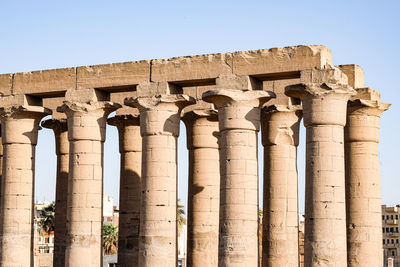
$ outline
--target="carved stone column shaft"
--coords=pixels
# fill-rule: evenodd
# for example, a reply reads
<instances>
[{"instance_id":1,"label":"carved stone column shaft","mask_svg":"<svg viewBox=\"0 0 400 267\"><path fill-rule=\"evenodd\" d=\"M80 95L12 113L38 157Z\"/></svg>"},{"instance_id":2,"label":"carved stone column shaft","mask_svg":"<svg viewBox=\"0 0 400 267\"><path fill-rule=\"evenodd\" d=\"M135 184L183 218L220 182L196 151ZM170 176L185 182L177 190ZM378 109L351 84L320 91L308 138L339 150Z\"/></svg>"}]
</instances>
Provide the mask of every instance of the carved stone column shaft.
<instances>
[{"instance_id":1,"label":"carved stone column shaft","mask_svg":"<svg viewBox=\"0 0 400 267\"><path fill-rule=\"evenodd\" d=\"M189 110L186 110L182 120L185 122L187 133L187 145L189 152L188 212L187 247L187 266L200 267L205 266L214 267L218 266L218 242L219 220L219 186L220 182L219 167L218 134L218 123L216 111L210 110Z\"/></svg>"},{"instance_id":2,"label":"carved stone column shaft","mask_svg":"<svg viewBox=\"0 0 400 267\"><path fill-rule=\"evenodd\" d=\"M119 148L121 156L120 187L119 227L118 250L118 264L121 266L138 266L139 256L139 237L140 215L141 174L142 139L140 133L140 122L138 116L128 115L118 115L109 119L108 123L117 127L119 134Z\"/></svg>"},{"instance_id":3,"label":"carved stone column shaft","mask_svg":"<svg viewBox=\"0 0 400 267\"><path fill-rule=\"evenodd\" d=\"M156 267L160 266L173 267L177 266L177 149L177 137L179 136L180 112L184 106L194 101L183 95L161 95L156 97L132 98L125 99L125 104L129 106L136 106L140 111L140 127L142 139L142 173L140 223L139 262L139 267Z\"/></svg>"},{"instance_id":4,"label":"carved stone column shaft","mask_svg":"<svg viewBox=\"0 0 400 267\"><path fill-rule=\"evenodd\" d=\"M64 267L65 261L66 237L67 208L68 186L69 160L69 152L68 129L66 119L50 119L42 122L42 126L53 130L55 137L57 164L56 189L55 214L54 229L54 246L53 267Z\"/></svg>"},{"instance_id":5,"label":"carved stone column shaft","mask_svg":"<svg viewBox=\"0 0 400 267\"><path fill-rule=\"evenodd\" d=\"M382 244L381 192L380 172L378 155L379 127L380 116L390 105L382 103L378 92L368 88L361 88L357 90L357 95L350 100L348 106L348 117L345 132L346 172L346 193L348 254L349 266L354 267L360 267L365 266L378 267L382 266L383 253Z\"/></svg>"},{"instance_id":6,"label":"carved stone column shaft","mask_svg":"<svg viewBox=\"0 0 400 267\"><path fill-rule=\"evenodd\" d=\"M72 96L67 97L71 100L64 101L64 105L58 108L58 111L66 113L68 125L68 136L70 147L70 156L68 186L67 227L67 246L65 254L65 266L73 267L78 266L99 267L102 263L102 230L103 216L102 212L103 200L103 147L105 139L106 125L107 115L120 106L109 102L92 100L85 102L80 101L74 97L75 92L71 92ZM94 90L88 90L89 95L94 95Z\"/></svg>"},{"instance_id":7,"label":"carved stone column shaft","mask_svg":"<svg viewBox=\"0 0 400 267\"><path fill-rule=\"evenodd\" d=\"M264 148L264 164L263 219L263 253L262 255L263 267L286 266L298 267L299 263L298 223L297 162L297 150L299 134L299 124L301 116L301 109L297 106L292 107L280 106L272 106L264 108L262 118L262 141Z\"/></svg>"},{"instance_id":8,"label":"carved stone column shaft","mask_svg":"<svg viewBox=\"0 0 400 267\"><path fill-rule=\"evenodd\" d=\"M336 68L330 69L304 71L301 76L303 84L286 87L286 92L289 96L300 98L303 104L303 110L304 124L306 128L306 166L305 241L305 266L314 267L324 266L347 267L345 196L344 161L344 126L346 122L346 115L347 101L354 92L347 84L347 77Z\"/></svg>"},{"instance_id":9,"label":"carved stone column shaft","mask_svg":"<svg viewBox=\"0 0 400 267\"><path fill-rule=\"evenodd\" d=\"M1 112L2 140L4 153L3 162L3 173L1 182L0 205L0 266L33 266L34 234L33 219L34 181L35 151L36 146L40 120L45 116L52 112L41 107L18 106L9 108L2 108Z\"/></svg>"},{"instance_id":10,"label":"carved stone column shaft","mask_svg":"<svg viewBox=\"0 0 400 267\"><path fill-rule=\"evenodd\" d=\"M203 94L203 100L214 103L218 109L219 126L220 134L219 142L220 154L220 173L221 177L220 192L219 262L220 267L227 266L231 267L248 266L254 267L259 265L258 240L258 184L257 135L260 125L260 108L262 104L271 98L273 94L263 91L250 91L217 89L208 91ZM225 84L229 89L232 81L228 76L227 80L221 79L217 81L217 85L221 87Z\"/></svg>"}]
</instances>

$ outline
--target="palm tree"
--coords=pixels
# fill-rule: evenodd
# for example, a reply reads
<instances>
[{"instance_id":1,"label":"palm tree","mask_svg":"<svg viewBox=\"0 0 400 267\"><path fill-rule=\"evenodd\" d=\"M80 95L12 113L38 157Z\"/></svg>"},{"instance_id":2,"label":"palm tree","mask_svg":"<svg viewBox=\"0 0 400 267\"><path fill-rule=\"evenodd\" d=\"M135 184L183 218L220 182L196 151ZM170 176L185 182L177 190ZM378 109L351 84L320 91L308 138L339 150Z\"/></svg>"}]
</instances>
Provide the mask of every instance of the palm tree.
<instances>
[{"instance_id":1,"label":"palm tree","mask_svg":"<svg viewBox=\"0 0 400 267\"><path fill-rule=\"evenodd\" d=\"M50 232L54 231L55 211L55 202L52 202L52 203L42 209L38 217L38 224L40 228L41 233L44 234L50 234Z\"/></svg>"},{"instance_id":2,"label":"palm tree","mask_svg":"<svg viewBox=\"0 0 400 267\"><path fill-rule=\"evenodd\" d=\"M177 215L178 229L181 230L184 224L185 226L186 222L184 207L181 203L180 205L180 199L178 199L177 211Z\"/></svg>"},{"instance_id":3,"label":"palm tree","mask_svg":"<svg viewBox=\"0 0 400 267\"><path fill-rule=\"evenodd\" d=\"M103 244L104 254L107 255L117 254L118 248L118 226L114 226L113 224L104 224L103 227Z\"/></svg>"}]
</instances>

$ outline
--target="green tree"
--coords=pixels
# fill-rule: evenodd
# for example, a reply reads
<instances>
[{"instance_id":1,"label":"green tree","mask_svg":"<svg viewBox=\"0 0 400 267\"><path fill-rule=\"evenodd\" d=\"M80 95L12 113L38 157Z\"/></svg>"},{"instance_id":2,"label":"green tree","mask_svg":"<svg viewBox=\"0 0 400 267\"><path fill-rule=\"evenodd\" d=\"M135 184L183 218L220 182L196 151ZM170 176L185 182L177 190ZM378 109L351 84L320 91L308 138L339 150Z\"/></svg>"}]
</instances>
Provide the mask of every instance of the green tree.
<instances>
[{"instance_id":1,"label":"green tree","mask_svg":"<svg viewBox=\"0 0 400 267\"><path fill-rule=\"evenodd\" d=\"M54 231L55 211L55 202L52 202L52 203L42 209L39 214L38 219L38 224L40 228L41 233L44 234L50 234L50 232Z\"/></svg>"},{"instance_id":2,"label":"green tree","mask_svg":"<svg viewBox=\"0 0 400 267\"><path fill-rule=\"evenodd\" d=\"M185 226L186 222L184 207L181 203L180 205L180 199L178 199L177 212L177 216L178 226L179 230L181 230L184 224Z\"/></svg>"},{"instance_id":3,"label":"green tree","mask_svg":"<svg viewBox=\"0 0 400 267\"><path fill-rule=\"evenodd\" d=\"M113 224L104 224L103 227L103 244L104 254L107 255L117 254L118 248L118 226L114 226Z\"/></svg>"}]
</instances>

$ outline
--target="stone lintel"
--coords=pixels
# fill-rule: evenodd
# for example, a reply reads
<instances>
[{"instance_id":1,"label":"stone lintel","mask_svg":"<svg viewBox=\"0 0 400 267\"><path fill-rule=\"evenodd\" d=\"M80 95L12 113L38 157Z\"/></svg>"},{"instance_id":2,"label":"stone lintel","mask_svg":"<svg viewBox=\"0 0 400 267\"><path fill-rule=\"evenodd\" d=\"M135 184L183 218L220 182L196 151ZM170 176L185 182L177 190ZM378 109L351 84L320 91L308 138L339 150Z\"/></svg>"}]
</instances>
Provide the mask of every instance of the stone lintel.
<instances>
[{"instance_id":1,"label":"stone lintel","mask_svg":"<svg viewBox=\"0 0 400 267\"><path fill-rule=\"evenodd\" d=\"M12 88L13 88L13 94L28 94L39 95L56 96L60 96L64 94L66 90L76 89L76 68L72 68L55 69L18 73L17 72L14 76Z\"/></svg>"},{"instance_id":2,"label":"stone lintel","mask_svg":"<svg viewBox=\"0 0 400 267\"><path fill-rule=\"evenodd\" d=\"M0 92L5 95L16 94L28 94L40 96L53 97L63 96L65 92L74 89L95 88L110 92L133 91L137 85L147 81L158 82L166 81L182 87L189 86L203 86L215 84L215 79L221 75L230 74L253 76L262 80L287 79L298 75L299 71L306 69L321 68L331 64L331 53L325 46L296 46L229 53L200 55L165 59L159 59L86 66L68 68L44 70L20 73L0 75Z\"/></svg>"},{"instance_id":3,"label":"stone lintel","mask_svg":"<svg viewBox=\"0 0 400 267\"><path fill-rule=\"evenodd\" d=\"M336 66L345 73L348 78L348 85L354 88L363 88L364 86L364 74L363 69L358 65L352 64L348 64L346 65L342 65Z\"/></svg>"},{"instance_id":4,"label":"stone lintel","mask_svg":"<svg viewBox=\"0 0 400 267\"><path fill-rule=\"evenodd\" d=\"M214 79L222 74L232 73L232 53L227 53L225 54L213 54L190 56L180 57L176 57L168 59L158 59L152 60L151 65L152 63L151 81L156 82L166 81L175 82L187 81L192 80L197 81L197 85L205 81Z\"/></svg>"},{"instance_id":5,"label":"stone lintel","mask_svg":"<svg viewBox=\"0 0 400 267\"><path fill-rule=\"evenodd\" d=\"M280 73L282 74L277 76L285 76L285 73L307 69L322 68L332 63L331 55L331 51L324 46L318 45L312 45L308 46L293 46L280 48L262 49L258 50L237 52L233 53L233 73L239 75L255 75L275 73Z\"/></svg>"},{"instance_id":6,"label":"stone lintel","mask_svg":"<svg viewBox=\"0 0 400 267\"><path fill-rule=\"evenodd\" d=\"M142 60L144 61L128 62L107 64L87 66L77 67L77 89L92 88L103 88L112 91L116 91L121 90L121 87L127 86L127 87L139 84L150 80L150 60Z\"/></svg>"}]
</instances>

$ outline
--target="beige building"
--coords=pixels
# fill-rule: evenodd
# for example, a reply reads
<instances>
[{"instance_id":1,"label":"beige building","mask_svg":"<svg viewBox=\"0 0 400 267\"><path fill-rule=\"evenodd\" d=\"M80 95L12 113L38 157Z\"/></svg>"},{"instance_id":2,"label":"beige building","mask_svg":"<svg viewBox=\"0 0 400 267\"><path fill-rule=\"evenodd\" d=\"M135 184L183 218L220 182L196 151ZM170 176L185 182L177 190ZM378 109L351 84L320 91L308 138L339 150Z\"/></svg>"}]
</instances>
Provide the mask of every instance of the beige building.
<instances>
[{"instance_id":1,"label":"beige building","mask_svg":"<svg viewBox=\"0 0 400 267\"><path fill-rule=\"evenodd\" d=\"M40 125L54 131L56 147L57 167L54 267L99 267L102 263L103 191L103 157L107 123L118 128L121 159L118 263L122 266L157 267L176 267L178 258L177 229L177 148L181 120L185 122L189 159L188 184L187 265L193 267L257 267L262 255L262 266L299 266L297 171L297 147L299 143L299 129L304 125L306 132L306 177L304 231L304 262L307 267L331 266L340 267L382 267L381 197L378 152L380 115L391 106L382 102L378 91L365 86L363 69L356 64L333 66L331 51L324 46L310 45L256 50L48 70L0 75L0 120L2 131L3 166L0 200L0 266L32 266L33 208L35 150ZM262 245L259 250L259 190L263 191ZM264 170L259 176L258 157L262 153ZM264 179L264 189L258 188L258 179ZM258 137L261 133L262 147L258 147ZM51 114L52 118L42 122L43 118ZM117 115L108 118L115 110Z\"/></svg>"},{"instance_id":2,"label":"beige building","mask_svg":"<svg viewBox=\"0 0 400 267\"><path fill-rule=\"evenodd\" d=\"M382 226L383 240L382 240L384 252L384 257L385 267L391 267L388 264L388 260L393 258L393 267L400 267L400 235L399 231L400 225L399 221L400 217L400 206L398 205L391 207L387 207L386 205L382 205Z\"/></svg>"}]
</instances>

